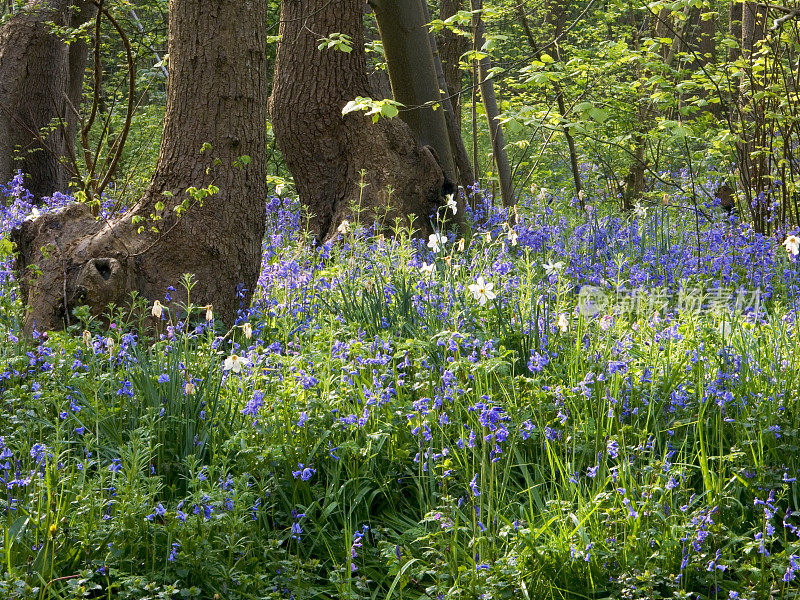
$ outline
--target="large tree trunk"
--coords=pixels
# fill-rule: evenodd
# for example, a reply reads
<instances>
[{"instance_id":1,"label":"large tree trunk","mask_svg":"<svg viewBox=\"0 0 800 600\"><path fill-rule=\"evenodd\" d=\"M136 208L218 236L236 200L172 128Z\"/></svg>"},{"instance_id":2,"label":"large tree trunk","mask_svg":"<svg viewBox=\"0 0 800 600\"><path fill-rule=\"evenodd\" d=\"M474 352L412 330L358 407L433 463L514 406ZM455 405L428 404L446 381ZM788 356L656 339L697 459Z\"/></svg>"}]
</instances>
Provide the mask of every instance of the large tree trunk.
<instances>
[{"instance_id":1,"label":"large tree trunk","mask_svg":"<svg viewBox=\"0 0 800 600\"><path fill-rule=\"evenodd\" d=\"M171 0L169 7L169 81L163 138L156 170L146 195L128 212L112 222L97 222L83 204L74 204L63 211L27 221L12 236L20 248L16 268L28 307L26 330L60 328L74 306L87 303L95 313L101 313L109 302L124 304L133 290L150 300L163 298L168 286L179 286L183 273L195 274L196 284L190 296L195 304L213 303L217 315L231 324L239 307L238 286L245 286L243 301L248 303L259 273L264 223L264 200L266 196L266 31L267 3L236 0ZM220 190L201 201L187 195L187 187L207 188L212 184ZM38 277L30 277L31 264L41 272ZM250 156L250 164L245 166L241 156ZM175 209L182 204L185 208L180 217ZM186 300L180 290L173 297Z\"/></svg>"},{"instance_id":2,"label":"large tree trunk","mask_svg":"<svg viewBox=\"0 0 800 600\"><path fill-rule=\"evenodd\" d=\"M0 30L0 181L5 182L20 168L27 176L25 182L30 192L37 198L65 190L72 173L65 160L72 149L77 122L74 109L80 106L87 50L85 42L79 39L68 45L53 31L50 22L59 27L74 27L92 18L96 12L90 2L67 0L29 0L23 10L9 19ZM14 160L17 153L22 160Z\"/></svg>"},{"instance_id":3,"label":"large tree trunk","mask_svg":"<svg viewBox=\"0 0 800 600\"><path fill-rule=\"evenodd\" d=\"M411 225L424 233L431 231L429 217L441 203L444 178L440 167L429 148L419 146L407 124L399 119L381 119L375 123L359 112L342 115L342 107L359 96L370 96L370 87L366 76L362 24L363 0L293 0L282 2L280 36L270 112L278 145L293 176L300 198L310 211L309 229L318 242L333 238L342 220L360 218L370 223L374 220L391 227L397 218L406 225L408 215L415 215ZM352 41L352 50L347 53L334 49L318 50L319 38L334 33L346 34Z\"/></svg>"},{"instance_id":4,"label":"large tree trunk","mask_svg":"<svg viewBox=\"0 0 800 600\"><path fill-rule=\"evenodd\" d=\"M419 143L433 148L446 178L452 183L457 180L445 116L445 111L441 110L441 97L429 32L427 28L426 10L422 3L428 0L371 0L380 31L387 62L394 99L404 105L399 117L408 124Z\"/></svg>"},{"instance_id":5,"label":"large tree trunk","mask_svg":"<svg viewBox=\"0 0 800 600\"><path fill-rule=\"evenodd\" d=\"M487 56L478 61L478 73L481 95L487 120L494 160L497 170L497 174L503 206L508 207L514 205L511 170L505 145L505 138L499 115L499 110L490 73L492 68L491 59ZM471 6L473 14L473 26L475 38L475 44L479 50L485 43L485 28L482 16L483 0L471 0Z\"/></svg>"}]
</instances>

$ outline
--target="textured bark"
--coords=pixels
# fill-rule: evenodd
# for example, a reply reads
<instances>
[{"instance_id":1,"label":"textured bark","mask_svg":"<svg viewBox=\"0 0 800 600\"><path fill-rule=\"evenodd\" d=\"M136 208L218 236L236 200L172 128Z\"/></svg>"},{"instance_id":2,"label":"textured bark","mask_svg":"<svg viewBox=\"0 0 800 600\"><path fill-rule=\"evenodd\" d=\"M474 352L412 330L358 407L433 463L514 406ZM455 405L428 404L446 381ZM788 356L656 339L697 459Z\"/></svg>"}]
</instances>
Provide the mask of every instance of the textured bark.
<instances>
[{"instance_id":1,"label":"textured bark","mask_svg":"<svg viewBox=\"0 0 800 600\"><path fill-rule=\"evenodd\" d=\"M739 107L741 140L737 145L740 162L739 176L746 193L749 207L756 231L763 232L765 228L765 212L760 204L750 202L753 198L766 189L769 184L766 174L768 169L764 154L753 156L756 151L767 146L764 107L764 99L754 99L755 95L763 89L762 81L764 75L755 73L753 67L758 58L756 55L765 36L768 22L766 8L761 4L754 2L744 2L742 6L742 21L741 34L742 57L746 63L745 72L739 92Z\"/></svg>"},{"instance_id":2,"label":"textured bark","mask_svg":"<svg viewBox=\"0 0 800 600\"><path fill-rule=\"evenodd\" d=\"M490 72L492 68L491 60L488 56L478 61L478 73L481 95L488 124L494 160L497 169L497 173L503 206L509 207L514 204L510 165L505 146L505 139L503 129L499 119L499 111L494 90L493 82L490 78ZM483 0L471 0L471 6L473 14L473 26L476 46L481 49L485 42L485 26L482 18Z\"/></svg>"},{"instance_id":3,"label":"textured bark","mask_svg":"<svg viewBox=\"0 0 800 600\"><path fill-rule=\"evenodd\" d=\"M0 29L0 181L7 182L18 168L27 174L26 187L38 198L66 189L71 172L64 160L74 141L76 118L71 105L79 108L87 50L86 45L81 39L68 45L51 30L50 22L60 27L74 27L93 17L94 11L88 2L67 0L29 0L22 11L10 18ZM15 154L19 154L21 160L15 160Z\"/></svg>"},{"instance_id":4,"label":"textured bark","mask_svg":"<svg viewBox=\"0 0 800 600\"><path fill-rule=\"evenodd\" d=\"M461 56L469 50L469 39L447 29L443 29L437 41L441 56L446 84L446 90L453 106L454 119L460 128L462 121L461 97L462 85L462 75L460 65ZM445 20L456 14L463 7L463 0L441 0L440 13L440 19Z\"/></svg>"},{"instance_id":5,"label":"textured bark","mask_svg":"<svg viewBox=\"0 0 800 600\"><path fill-rule=\"evenodd\" d=\"M440 109L441 95L427 23L424 0L371 0L383 42L394 99L404 105L400 112L400 118L408 124L419 143L433 148L446 178L452 183L457 180L444 111Z\"/></svg>"},{"instance_id":6,"label":"textured bark","mask_svg":"<svg viewBox=\"0 0 800 600\"><path fill-rule=\"evenodd\" d=\"M309 229L318 242L333 238L341 221L358 218L371 223L374 219L391 227L397 218L407 225L409 214L415 215L411 225L424 233L431 231L429 217L441 203L444 176L430 149L419 146L407 124L399 119L380 119L376 124L362 114L352 113L342 116L342 107L358 96L370 96L370 87L366 76L362 24L363 2L359 0L294 0L282 2L279 46L272 95L270 99L270 114L278 145L293 176L300 198L310 211ZM332 49L317 50L319 38L333 33L347 34L352 40L353 51L347 53Z\"/></svg>"},{"instance_id":7,"label":"textured bark","mask_svg":"<svg viewBox=\"0 0 800 600\"><path fill-rule=\"evenodd\" d=\"M741 0L732 0L730 5L729 14L729 36L738 43L729 47L728 52L728 62L735 62L740 55L740 45L742 37L742 4Z\"/></svg>"},{"instance_id":8,"label":"textured bark","mask_svg":"<svg viewBox=\"0 0 800 600\"><path fill-rule=\"evenodd\" d=\"M431 31L429 34L430 44L433 54L435 68L447 129L451 151L460 183L464 191L464 198L457 194L459 225L464 226L466 222L465 200L469 197L471 187L475 182L475 175L466 150L461 132L461 121L457 120L451 96L449 94L445 74L436 36ZM427 2L423 1L422 6L426 23L431 20Z\"/></svg>"},{"instance_id":9,"label":"textured bark","mask_svg":"<svg viewBox=\"0 0 800 600\"><path fill-rule=\"evenodd\" d=\"M26 222L12 234L19 250L16 268L28 307L26 330L60 328L74 306L87 303L95 314L103 312L109 302L124 304L133 290L150 300L164 297L168 285L179 286L183 273L194 273L196 280L191 301L201 304L213 303L217 315L230 324L239 305L237 285L245 286L244 302L248 302L259 273L264 221L266 130L266 3L246 0L171 0L169 15L170 70L164 131L155 174L144 197L128 212L112 222L96 221L83 204L74 204L63 211ZM189 186L206 187L211 183L220 190L200 203L186 198ZM233 164L243 154L252 157L248 167ZM187 210L179 218L173 208L186 200ZM30 275L31 264L42 272L37 278ZM172 295L180 301L181 291Z\"/></svg>"},{"instance_id":10,"label":"textured bark","mask_svg":"<svg viewBox=\"0 0 800 600\"><path fill-rule=\"evenodd\" d=\"M758 43L764 38L766 25L767 25L766 10L763 6L755 2L745 2L742 7L742 47L745 57L749 58L750 54L758 49Z\"/></svg>"}]
</instances>

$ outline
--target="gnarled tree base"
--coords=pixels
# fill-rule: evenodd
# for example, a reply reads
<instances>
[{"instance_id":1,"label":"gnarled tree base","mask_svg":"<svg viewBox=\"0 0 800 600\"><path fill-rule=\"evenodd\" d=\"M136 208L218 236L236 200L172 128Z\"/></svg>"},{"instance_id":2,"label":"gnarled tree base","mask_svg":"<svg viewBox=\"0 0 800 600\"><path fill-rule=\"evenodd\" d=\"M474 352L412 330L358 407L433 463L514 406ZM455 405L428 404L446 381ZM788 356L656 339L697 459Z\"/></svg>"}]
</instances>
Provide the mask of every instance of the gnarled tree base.
<instances>
[{"instance_id":1,"label":"gnarled tree base","mask_svg":"<svg viewBox=\"0 0 800 600\"><path fill-rule=\"evenodd\" d=\"M123 306L134 290L149 301L164 299L168 286L179 286L184 274L194 274L196 283L190 295L194 304L213 304L215 315L232 324L241 301L248 304L259 275L265 219L266 175L266 3L235 0L170 0L170 69L165 124L157 167L148 191L136 206L113 222L96 221L86 206L78 204L24 223L12 234L18 248L17 273L27 307L26 331L62 328L74 307L87 304L94 314L102 314L110 301ZM186 196L188 187L209 188L212 184L219 191L204 198ZM177 302L187 299L179 289L172 295ZM180 217L175 209L181 205L186 206ZM200 36L197 31L214 33Z\"/></svg>"},{"instance_id":2,"label":"gnarled tree base","mask_svg":"<svg viewBox=\"0 0 800 600\"><path fill-rule=\"evenodd\" d=\"M309 229L319 243L334 237L342 220L356 218L368 223L375 220L391 228L397 220L424 233L430 230L429 217L442 202L443 173L430 148L419 146L408 126L398 119L375 122L362 114L341 115L342 107L359 96L368 97L370 92L366 69L362 20L363 0L297 0L282 3L279 47L270 111L278 145L294 178L299 196L310 212ZM318 50L320 36L349 35L352 48L349 52L333 49ZM410 224L407 216L414 214Z\"/></svg>"}]
</instances>

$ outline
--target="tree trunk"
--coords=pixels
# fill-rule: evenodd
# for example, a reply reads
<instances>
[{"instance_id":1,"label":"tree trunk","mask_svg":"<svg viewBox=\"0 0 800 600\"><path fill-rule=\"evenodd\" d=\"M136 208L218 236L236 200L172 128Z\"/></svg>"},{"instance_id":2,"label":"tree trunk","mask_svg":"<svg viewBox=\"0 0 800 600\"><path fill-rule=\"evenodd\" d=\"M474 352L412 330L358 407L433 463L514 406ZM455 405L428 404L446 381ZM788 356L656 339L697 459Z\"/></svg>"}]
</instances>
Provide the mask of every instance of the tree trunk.
<instances>
[{"instance_id":1,"label":"tree trunk","mask_svg":"<svg viewBox=\"0 0 800 600\"><path fill-rule=\"evenodd\" d=\"M380 32L387 63L394 99L405 106L400 111L400 118L408 124L420 144L430 146L435 152L446 179L453 183L457 180L444 111L441 106L441 97L425 10L422 4L425 0L371 0Z\"/></svg>"},{"instance_id":2,"label":"tree trunk","mask_svg":"<svg viewBox=\"0 0 800 600\"><path fill-rule=\"evenodd\" d=\"M448 29L444 29L439 36L438 45L440 50L446 84L446 91L450 97L453 108L454 119L460 128L462 121L461 99L462 83L462 75L460 65L461 56L468 50L469 41L466 37L459 35ZM463 0L441 0L440 13L440 19L444 21L457 13L463 5Z\"/></svg>"},{"instance_id":3,"label":"tree trunk","mask_svg":"<svg viewBox=\"0 0 800 600\"><path fill-rule=\"evenodd\" d=\"M379 69L369 64L367 74L370 85L371 91L370 97L377 99L393 99L391 87L388 72L384 69ZM366 42L373 42L381 39L380 37L372 26L365 22L364 27ZM365 4L365 12L369 14L373 11L368 4Z\"/></svg>"},{"instance_id":4,"label":"tree trunk","mask_svg":"<svg viewBox=\"0 0 800 600\"><path fill-rule=\"evenodd\" d=\"M29 0L23 9L7 21L0 30L0 181L7 182L19 168L26 174L25 185L36 198L52 195L54 191L65 191L72 172L64 157L72 151L77 120L71 105L79 108L87 50L85 42L77 40L68 45L51 30L50 22L60 27L74 27L91 18L95 12L88 2L68 0ZM18 152L21 158L18 162L14 157Z\"/></svg>"},{"instance_id":5,"label":"tree trunk","mask_svg":"<svg viewBox=\"0 0 800 600\"><path fill-rule=\"evenodd\" d=\"M217 315L231 325L241 300L249 303L260 269L266 190L266 27L267 3L235 0L169 0L169 80L164 130L156 171L146 194L131 210L112 222L96 221L84 204L73 204L65 210L24 222L12 235L19 248L16 269L27 305L26 330L61 328L75 305L88 304L95 315L105 310L108 303L124 304L133 290L150 301L164 297L168 285L179 286L183 273L195 274L196 284L190 296L195 304L213 304ZM198 194L187 196L188 187L207 188L212 185L219 189L203 200ZM41 272L37 278L30 275L32 264ZM173 295L177 301L186 298L180 290Z\"/></svg>"},{"instance_id":6,"label":"tree trunk","mask_svg":"<svg viewBox=\"0 0 800 600\"><path fill-rule=\"evenodd\" d=\"M457 220L461 226L466 225L466 218L465 203L471 194L471 188L475 183L474 171L464 144L461 132L461 121L456 119L455 110L452 99L448 91L448 87L441 57L435 35L431 31L429 35L435 68L447 128L451 151L460 183L464 191L463 200L459 194L457 198L459 212ZM430 22L430 15L427 2L423 0L422 4L425 22Z\"/></svg>"},{"instance_id":7,"label":"tree trunk","mask_svg":"<svg viewBox=\"0 0 800 600\"><path fill-rule=\"evenodd\" d=\"M761 40L765 38L767 22L767 12L765 7L755 2L744 2L742 8L741 44L742 48L742 57L746 63L739 93L740 135L742 141L737 144L740 161L739 175L745 191L756 231L763 232L765 227L766 207L752 201L756 197L768 186L764 153L755 157L754 153L765 145L765 138L766 131L764 109L765 102L763 98L757 100L753 97L763 89L762 83L764 75L756 72L754 68Z\"/></svg>"},{"instance_id":8,"label":"tree trunk","mask_svg":"<svg viewBox=\"0 0 800 600\"><path fill-rule=\"evenodd\" d=\"M478 75L482 99L486 115L499 184L503 206L509 207L514 204L510 165L505 147L505 139L503 129L499 119L499 111L490 74L492 67L490 58L487 56L478 61ZM483 6L483 0L471 0L471 6L473 14L473 26L475 38L475 45L480 49L485 43L485 28L482 16Z\"/></svg>"},{"instance_id":9,"label":"tree trunk","mask_svg":"<svg viewBox=\"0 0 800 600\"><path fill-rule=\"evenodd\" d=\"M369 96L370 87L366 76L362 19L363 2L359 0L293 0L282 2L279 45L270 111L277 142L295 182L300 198L310 211L309 229L318 242L334 238L342 220L356 218L375 220L392 227L396 219L408 225L408 217L413 214L412 226L425 234L431 231L429 216L441 205L444 176L431 150L419 146L407 124L399 119L381 119L375 123L361 113L342 114L343 107L358 96ZM352 40L352 50L346 53L335 49L318 50L319 39L334 33L346 34Z\"/></svg>"},{"instance_id":10,"label":"tree trunk","mask_svg":"<svg viewBox=\"0 0 800 600\"><path fill-rule=\"evenodd\" d=\"M728 53L728 63L734 63L740 56L740 46L742 38L742 0L732 0L730 5L729 14L729 35L737 44L729 46Z\"/></svg>"}]
</instances>

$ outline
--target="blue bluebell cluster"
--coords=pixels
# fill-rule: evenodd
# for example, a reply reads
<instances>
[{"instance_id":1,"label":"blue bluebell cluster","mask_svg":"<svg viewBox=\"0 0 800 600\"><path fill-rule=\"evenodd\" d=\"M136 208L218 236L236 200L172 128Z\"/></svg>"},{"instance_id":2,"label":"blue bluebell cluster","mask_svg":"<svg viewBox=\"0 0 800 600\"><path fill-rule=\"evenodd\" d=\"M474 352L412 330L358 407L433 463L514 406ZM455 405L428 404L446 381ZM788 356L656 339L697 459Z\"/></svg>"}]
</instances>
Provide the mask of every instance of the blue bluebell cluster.
<instances>
[{"instance_id":1,"label":"blue bluebell cluster","mask_svg":"<svg viewBox=\"0 0 800 600\"><path fill-rule=\"evenodd\" d=\"M204 594L299 597L311 586L334 586L338 598L362 589L387 590L396 578L430 597L549 597L542 580L559 589L631 598L643 578L661 595L680 590L701 597L753 598L794 589L800 553L800 507L796 506L798 422L797 258L781 245L786 234L766 236L710 203L704 209L718 218L699 227L676 208L653 204L630 216L602 206L586 211L545 198L527 199L513 212L481 204L468 214L472 229L468 238L445 228L435 244L363 225L318 248L303 242L303 211L295 199L270 198L259 288L229 329L204 319L177 321L165 313L157 332L139 331L118 312L106 329L88 322L86 334L38 333L28 340L18 330L20 307L8 260L2 265L0 334L10 341L0 351L0 390L6 411L0 442L0 520L14 539L0 581L26 578L26 565L46 560L55 581L88 569L104 589L146 570L157 586L176 583ZM629 292L673 297L695 288L734 291L729 303L691 313L674 304L642 304L634 314L620 307ZM7 199L0 215L3 233L33 212L32 200L17 178L1 191ZM612 299L597 314L580 311L581 287L592 286ZM735 311L735 290L758 291L760 305ZM480 278L493 284L496 297L482 303L468 288ZM36 210L54 210L73 200L57 195ZM233 354L242 359L240 374L222 367Z\"/></svg>"}]
</instances>

